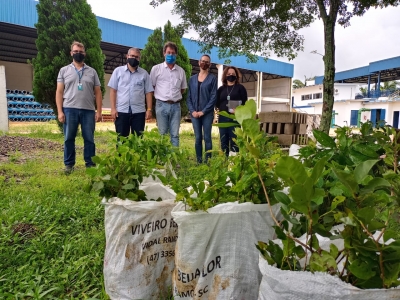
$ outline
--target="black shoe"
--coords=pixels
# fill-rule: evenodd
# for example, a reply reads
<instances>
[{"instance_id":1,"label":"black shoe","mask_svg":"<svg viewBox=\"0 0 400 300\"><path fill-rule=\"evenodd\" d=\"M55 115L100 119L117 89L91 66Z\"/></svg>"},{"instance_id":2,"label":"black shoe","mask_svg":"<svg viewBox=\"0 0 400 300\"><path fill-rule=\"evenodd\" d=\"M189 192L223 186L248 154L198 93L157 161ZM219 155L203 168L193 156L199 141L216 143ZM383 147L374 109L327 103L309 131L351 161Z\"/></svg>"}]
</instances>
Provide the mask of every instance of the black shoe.
<instances>
[{"instance_id":1,"label":"black shoe","mask_svg":"<svg viewBox=\"0 0 400 300\"><path fill-rule=\"evenodd\" d=\"M74 166L68 165L66 165L64 171L65 174L68 175L72 173L74 169Z\"/></svg>"}]
</instances>

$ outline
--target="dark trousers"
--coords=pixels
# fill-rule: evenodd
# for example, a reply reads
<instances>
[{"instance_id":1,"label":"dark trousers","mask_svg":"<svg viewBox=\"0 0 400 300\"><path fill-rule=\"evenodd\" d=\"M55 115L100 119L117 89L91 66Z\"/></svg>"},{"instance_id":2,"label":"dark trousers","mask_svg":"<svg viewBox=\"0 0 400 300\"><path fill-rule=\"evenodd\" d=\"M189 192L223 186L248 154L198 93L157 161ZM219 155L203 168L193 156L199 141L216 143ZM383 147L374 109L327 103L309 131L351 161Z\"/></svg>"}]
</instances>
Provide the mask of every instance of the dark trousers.
<instances>
[{"instance_id":1,"label":"dark trousers","mask_svg":"<svg viewBox=\"0 0 400 300\"><path fill-rule=\"evenodd\" d=\"M134 134L135 133L139 136L141 135L144 130L145 126L145 112L141 113L130 113L132 112L124 113L118 112L118 118L116 118L115 125L116 131L119 135L124 137L128 137L130 133Z\"/></svg>"},{"instance_id":2,"label":"dark trousers","mask_svg":"<svg viewBox=\"0 0 400 300\"><path fill-rule=\"evenodd\" d=\"M229 156L229 151L238 152L239 152L239 149L237 145L232 139L236 138L236 134L234 132L236 127L235 126L231 126L231 127L224 128L220 127L219 130L220 135L221 149L225 154L227 156ZM230 119L222 116L220 116L219 119L219 123L230 122L234 121Z\"/></svg>"}]
</instances>

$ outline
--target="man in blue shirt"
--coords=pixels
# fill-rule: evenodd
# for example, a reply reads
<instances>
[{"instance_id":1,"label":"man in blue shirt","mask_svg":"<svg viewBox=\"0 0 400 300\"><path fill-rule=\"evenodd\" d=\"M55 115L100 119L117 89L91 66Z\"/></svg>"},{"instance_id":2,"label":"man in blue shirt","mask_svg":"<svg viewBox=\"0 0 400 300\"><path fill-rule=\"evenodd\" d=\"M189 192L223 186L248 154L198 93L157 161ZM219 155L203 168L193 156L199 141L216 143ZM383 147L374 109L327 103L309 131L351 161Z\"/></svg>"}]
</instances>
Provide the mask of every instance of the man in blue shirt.
<instances>
[{"instance_id":1,"label":"man in blue shirt","mask_svg":"<svg viewBox=\"0 0 400 300\"><path fill-rule=\"evenodd\" d=\"M147 71L139 67L140 58L141 54L139 48L130 48L127 54L127 64L116 68L113 72L108 85L110 89L111 116L115 124L116 132L121 136L127 137L130 133L140 135L144 131L146 119L150 119L152 115L152 98L153 86Z\"/></svg>"}]
</instances>

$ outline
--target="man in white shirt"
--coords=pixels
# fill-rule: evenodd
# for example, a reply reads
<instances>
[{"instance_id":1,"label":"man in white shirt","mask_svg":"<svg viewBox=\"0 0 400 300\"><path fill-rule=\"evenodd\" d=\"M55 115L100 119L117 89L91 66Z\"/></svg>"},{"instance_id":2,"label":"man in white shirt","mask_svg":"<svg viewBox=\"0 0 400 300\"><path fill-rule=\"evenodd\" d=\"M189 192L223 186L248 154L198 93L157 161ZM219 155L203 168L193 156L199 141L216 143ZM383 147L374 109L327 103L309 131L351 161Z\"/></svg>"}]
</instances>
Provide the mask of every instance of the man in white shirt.
<instances>
[{"instance_id":1,"label":"man in white shirt","mask_svg":"<svg viewBox=\"0 0 400 300\"><path fill-rule=\"evenodd\" d=\"M110 89L111 116L115 124L116 132L121 136L127 137L130 133L132 134L141 135L145 127L145 119L150 119L152 115L152 98L153 86L147 71L139 67L141 55L139 48L130 48L127 54L127 64L116 68L113 72L108 85Z\"/></svg>"},{"instance_id":2,"label":"man in white shirt","mask_svg":"<svg viewBox=\"0 0 400 300\"><path fill-rule=\"evenodd\" d=\"M171 42L167 42L164 46L163 51L165 59L163 63L153 66L150 76L154 89L154 94L156 101L156 116L159 133L163 135L169 132L172 145L179 147L179 132L181 116L181 111L180 102L182 99L182 95L187 87L186 75L184 69L175 64L177 52L177 47L175 43Z\"/></svg>"}]
</instances>

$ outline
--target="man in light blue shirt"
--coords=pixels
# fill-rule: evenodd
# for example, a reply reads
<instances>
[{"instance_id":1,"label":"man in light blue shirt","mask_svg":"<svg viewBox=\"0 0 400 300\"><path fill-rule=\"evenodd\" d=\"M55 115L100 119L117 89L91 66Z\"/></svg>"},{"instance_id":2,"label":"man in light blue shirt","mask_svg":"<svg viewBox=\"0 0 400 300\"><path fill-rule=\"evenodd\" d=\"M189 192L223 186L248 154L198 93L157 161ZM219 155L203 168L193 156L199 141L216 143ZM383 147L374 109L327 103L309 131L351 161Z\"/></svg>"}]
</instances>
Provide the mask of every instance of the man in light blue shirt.
<instances>
[{"instance_id":1,"label":"man in light blue shirt","mask_svg":"<svg viewBox=\"0 0 400 300\"><path fill-rule=\"evenodd\" d=\"M108 85L110 89L111 116L115 124L116 132L121 136L127 137L130 133L134 134L141 135L145 127L145 120L151 118L152 114L152 92L154 91L150 77L146 70L139 67L139 63L141 54L139 48L130 48L127 54L127 64L116 68L113 72Z\"/></svg>"}]
</instances>

